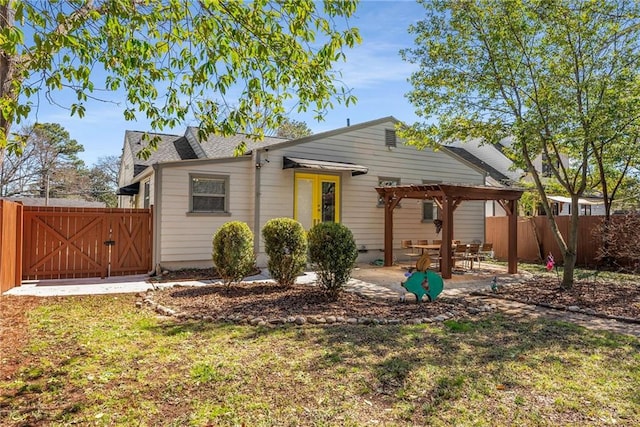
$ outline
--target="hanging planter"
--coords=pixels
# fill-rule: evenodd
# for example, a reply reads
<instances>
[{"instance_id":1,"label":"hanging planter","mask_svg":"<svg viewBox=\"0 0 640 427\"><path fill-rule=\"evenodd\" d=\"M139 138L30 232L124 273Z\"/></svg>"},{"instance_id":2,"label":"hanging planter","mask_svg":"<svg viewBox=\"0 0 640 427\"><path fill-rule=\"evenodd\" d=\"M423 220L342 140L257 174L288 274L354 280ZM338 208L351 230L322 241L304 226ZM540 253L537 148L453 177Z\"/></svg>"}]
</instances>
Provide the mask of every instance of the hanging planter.
<instances>
[{"instance_id":1,"label":"hanging planter","mask_svg":"<svg viewBox=\"0 0 640 427\"><path fill-rule=\"evenodd\" d=\"M442 228L442 220L438 219L433 220L435 227L436 234L439 234Z\"/></svg>"}]
</instances>

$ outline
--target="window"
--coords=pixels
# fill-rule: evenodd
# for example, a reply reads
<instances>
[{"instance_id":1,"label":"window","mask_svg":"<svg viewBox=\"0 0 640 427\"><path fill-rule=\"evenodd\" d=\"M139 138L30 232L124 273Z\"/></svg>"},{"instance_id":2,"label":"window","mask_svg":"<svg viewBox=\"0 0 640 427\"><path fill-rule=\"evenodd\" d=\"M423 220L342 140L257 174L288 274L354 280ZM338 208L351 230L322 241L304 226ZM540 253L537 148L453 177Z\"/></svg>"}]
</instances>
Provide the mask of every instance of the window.
<instances>
[{"instance_id":1,"label":"window","mask_svg":"<svg viewBox=\"0 0 640 427\"><path fill-rule=\"evenodd\" d=\"M190 212L195 213L228 213L228 208L229 181L228 177L222 176L198 175L190 175Z\"/></svg>"},{"instance_id":2,"label":"window","mask_svg":"<svg viewBox=\"0 0 640 427\"><path fill-rule=\"evenodd\" d=\"M378 187L391 187L400 185L400 178L386 177L379 177ZM382 197L378 197L378 207L383 207L384 205L384 200ZM397 207L400 207L400 204L398 204Z\"/></svg>"},{"instance_id":3,"label":"window","mask_svg":"<svg viewBox=\"0 0 640 427\"><path fill-rule=\"evenodd\" d=\"M583 204L585 205L580 205L581 213L583 215L588 216L592 215L591 210L591 205L589 205Z\"/></svg>"},{"instance_id":4,"label":"window","mask_svg":"<svg viewBox=\"0 0 640 427\"><path fill-rule=\"evenodd\" d=\"M438 218L437 211L434 215L435 206L433 202L434 201L424 201L423 204L423 208L422 221L425 222L430 222Z\"/></svg>"},{"instance_id":5,"label":"window","mask_svg":"<svg viewBox=\"0 0 640 427\"><path fill-rule=\"evenodd\" d=\"M143 208L148 209L150 206L150 181L145 181L144 184L144 191Z\"/></svg>"},{"instance_id":6,"label":"window","mask_svg":"<svg viewBox=\"0 0 640 427\"><path fill-rule=\"evenodd\" d=\"M440 211L436 204L431 200L424 200L422 206L422 222L431 222L436 219L440 219ZM423 180L422 183L425 184L439 184L443 182L439 180Z\"/></svg>"},{"instance_id":7,"label":"window","mask_svg":"<svg viewBox=\"0 0 640 427\"><path fill-rule=\"evenodd\" d=\"M385 129L385 146L388 147L396 147L397 143L396 135L396 131L392 129Z\"/></svg>"}]
</instances>

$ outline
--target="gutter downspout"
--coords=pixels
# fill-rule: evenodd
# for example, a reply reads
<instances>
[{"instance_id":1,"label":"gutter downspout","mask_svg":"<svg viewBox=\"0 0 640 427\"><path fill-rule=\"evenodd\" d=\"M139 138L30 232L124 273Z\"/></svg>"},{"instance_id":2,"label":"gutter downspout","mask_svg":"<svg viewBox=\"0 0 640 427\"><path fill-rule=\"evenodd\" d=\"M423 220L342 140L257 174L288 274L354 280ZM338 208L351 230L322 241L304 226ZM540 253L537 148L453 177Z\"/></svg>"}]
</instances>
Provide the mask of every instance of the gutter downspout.
<instances>
[{"instance_id":1,"label":"gutter downspout","mask_svg":"<svg viewBox=\"0 0 640 427\"><path fill-rule=\"evenodd\" d=\"M156 163L152 165L154 172L153 176L154 184L154 198L153 221L153 238L152 261L152 265L153 271L150 273L157 275L162 273L160 262L160 251L161 246L160 242L161 234L161 228L162 200L161 195L162 169L160 164Z\"/></svg>"},{"instance_id":2,"label":"gutter downspout","mask_svg":"<svg viewBox=\"0 0 640 427\"><path fill-rule=\"evenodd\" d=\"M260 194L261 176L260 171L262 166L261 162L260 149L255 149L252 153L252 166L254 170L253 195L254 194L253 206L254 216L254 253L257 255L259 251L260 243L260 206L261 192Z\"/></svg>"}]
</instances>

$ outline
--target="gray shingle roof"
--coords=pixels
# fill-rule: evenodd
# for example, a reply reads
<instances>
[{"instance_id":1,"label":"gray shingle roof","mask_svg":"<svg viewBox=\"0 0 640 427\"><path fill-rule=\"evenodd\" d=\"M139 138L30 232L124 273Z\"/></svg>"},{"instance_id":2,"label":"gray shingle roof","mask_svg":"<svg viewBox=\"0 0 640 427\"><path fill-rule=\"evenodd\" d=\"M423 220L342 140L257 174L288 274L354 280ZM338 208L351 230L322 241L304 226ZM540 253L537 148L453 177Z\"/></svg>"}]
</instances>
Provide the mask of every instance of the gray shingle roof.
<instances>
[{"instance_id":1,"label":"gray shingle roof","mask_svg":"<svg viewBox=\"0 0 640 427\"><path fill-rule=\"evenodd\" d=\"M265 137L263 141L256 142L246 135L241 134L225 137L214 135L210 135L206 140L199 142L197 127L188 127L185 133L185 137L190 143L200 158L209 158L214 159L234 157L235 148L244 142L247 144L243 154L248 154L255 148L261 148L268 147L272 145L288 141L286 138L270 137ZM201 154L197 152L201 150Z\"/></svg>"},{"instance_id":2,"label":"gray shingle roof","mask_svg":"<svg viewBox=\"0 0 640 427\"><path fill-rule=\"evenodd\" d=\"M459 147L449 146L444 146L445 149L453 153L467 161L477 166L483 170L486 171L489 176L499 182L505 185L509 185L513 182L509 177L500 172L482 160L478 158L463 148Z\"/></svg>"},{"instance_id":3,"label":"gray shingle roof","mask_svg":"<svg viewBox=\"0 0 640 427\"><path fill-rule=\"evenodd\" d=\"M125 132L125 137L128 142L135 157L134 163L138 165L143 165L148 166L160 162L180 160L180 155L174 144L175 141L182 137L178 135L163 134L135 131L128 131ZM142 140L143 136L145 133L151 138L159 138L157 150L152 150L151 155L147 160L137 157L137 155L147 144L147 142Z\"/></svg>"},{"instance_id":4,"label":"gray shingle roof","mask_svg":"<svg viewBox=\"0 0 640 427\"><path fill-rule=\"evenodd\" d=\"M147 144L147 140L143 141L143 136L146 132L132 131L126 131L125 137L128 142L135 157L134 162L134 177L143 171L149 166L155 163L190 159L194 159L198 158L189 141L183 136L167 134L147 133L149 138L159 138L157 150L152 150L151 155L147 160L137 157L137 155Z\"/></svg>"}]
</instances>

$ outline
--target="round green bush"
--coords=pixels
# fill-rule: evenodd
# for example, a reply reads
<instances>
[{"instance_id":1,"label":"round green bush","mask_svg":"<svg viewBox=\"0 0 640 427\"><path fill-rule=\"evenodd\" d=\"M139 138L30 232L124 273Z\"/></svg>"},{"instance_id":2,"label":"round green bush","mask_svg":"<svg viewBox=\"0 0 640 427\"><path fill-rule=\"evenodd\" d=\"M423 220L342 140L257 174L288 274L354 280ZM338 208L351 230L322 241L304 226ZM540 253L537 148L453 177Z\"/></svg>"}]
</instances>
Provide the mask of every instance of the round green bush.
<instances>
[{"instance_id":1,"label":"round green bush","mask_svg":"<svg viewBox=\"0 0 640 427\"><path fill-rule=\"evenodd\" d=\"M296 220L289 218L275 218L267 222L262 229L262 235L264 240L266 253L268 257L268 269L272 278L277 281L280 285L287 286L293 285L297 276L304 271L307 259L307 240L305 231L302 225Z\"/></svg>"},{"instance_id":2,"label":"round green bush","mask_svg":"<svg viewBox=\"0 0 640 427\"><path fill-rule=\"evenodd\" d=\"M228 286L232 283L241 281L244 277L252 271L255 265L255 256L253 250L253 235L249 227L246 223L238 221L232 221L225 224L218 229L213 237L213 264L224 283Z\"/></svg>"},{"instance_id":3,"label":"round green bush","mask_svg":"<svg viewBox=\"0 0 640 427\"><path fill-rule=\"evenodd\" d=\"M326 222L315 225L310 231L308 235L310 261L314 264L320 285L330 294L336 295L348 281L358 255L357 248L352 232L345 226L339 223Z\"/></svg>"}]
</instances>

